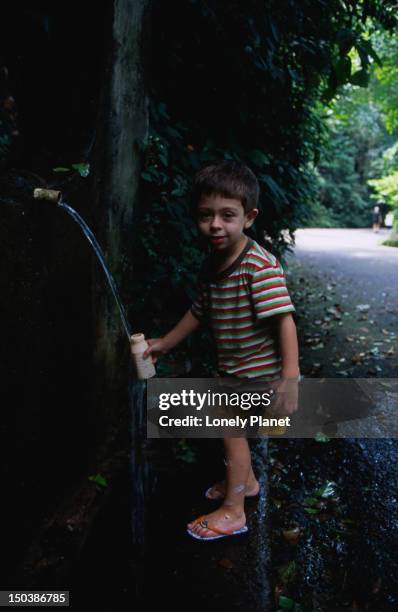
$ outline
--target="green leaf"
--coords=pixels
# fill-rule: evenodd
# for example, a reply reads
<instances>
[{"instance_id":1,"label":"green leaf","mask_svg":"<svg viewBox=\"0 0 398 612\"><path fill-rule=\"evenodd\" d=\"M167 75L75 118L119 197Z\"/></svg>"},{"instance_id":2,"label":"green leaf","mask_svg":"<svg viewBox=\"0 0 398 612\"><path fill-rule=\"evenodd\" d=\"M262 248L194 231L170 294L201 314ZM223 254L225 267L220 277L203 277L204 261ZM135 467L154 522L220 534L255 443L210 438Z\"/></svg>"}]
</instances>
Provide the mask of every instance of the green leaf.
<instances>
[{"instance_id":1,"label":"green leaf","mask_svg":"<svg viewBox=\"0 0 398 612\"><path fill-rule=\"evenodd\" d=\"M316 442L329 442L331 439L322 432L317 432L314 438Z\"/></svg>"},{"instance_id":2,"label":"green leaf","mask_svg":"<svg viewBox=\"0 0 398 612\"><path fill-rule=\"evenodd\" d=\"M157 108L159 115L163 117L165 119L169 119L169 114L167 113L166 106L162 101L161 103L159 103Z\"/></svg>"},{"instance_id":3,"label":"green leaf","mask_svg":"<svg viewBox=\"0 0 398 612\"><path fill-rule=\"evenodd\" d=\"M339 46L341 53L346 54L349 52L354 44L356 37L355 33L351 30L347 28L341 28L337 33L337 42Z\"/></svg>"},{"instance_id":4,"label":"green leaf","mask_svg":"<svg viewBox=\"0 0 398 612\"><path fill-rule=\"evenodd\" d=\"M270 175L261 174L258 178L267 185L269 190L276 201L280 201L287 203L287 198L285 193L283 189L281 189L274 179ZM276 202L274 202L276 209L277 207Z\"/></svg>"},{"instance_id":5,"label":"green leaf","mask_svg":"<svg viewBox=\"0 0 398 612\"><path fill-rule=\"evenodd\" d=\"M266 155L263 151L256 149L249 153L249 158L252 162L261 167L265 165L269 164L270 159L268 155Z\"/></svg>"},{"instance_id":6,"label":"green leaf","mask_svg":"<svg viewBox=\"0 0 398 612\"><path fill-rule=\"evenodd\" d=\"M335 482L333 481L328 481L327 483L315 491L314 494L319 497L325 498L334 496L336 492L336 488L337 486Z\"/></svg>"},{"instance_id":7,"label":"green leaf","mask_svg":"<svg viewBox=\"0 0 398 612\"><path fill-rule=\"evenodd\" d=\"M351 72L351 60L348 56L344 56L339 59L337 63L334 67L338 85L346 83L350 76Z\"/></svg>"},{"instance_id":8,"label":"green leaf","mask_svg":"<svg viewBox=\"0 0 398 612\"><path fill-rule=\"evenodd\" d=\"M279 597L279 601L278 604L281 610L294 610L295 603L292 599L282 595Z\"/></svg>"},{"instance_id":9,"label":"green leaf","mask_svg":"<svg viewBox=\"0 0 398 612\"><path fill-rule=\"evenodd\" d=\"M376 62L379 67L382 67L382 61L374 49L370 40L366 40L362 39L361 40L357 45L356 48L357 46L358 53L360 53L359 49L364 50L367 54L369 56ZM362 60L362 55L361 57L361 62Z\"/></svg>"},{"instance_id":10,"label":"green leaf","mask_svg":"<svg viewBox=\"0 0 398 612\"><path fill-rule=\"evenodd\" d=\"M90 171L90 164L88 163L78 163L76 164L72 164L72 168L76 170L79 174L80 176L84 178L88 176Z\"/></svg>"},{"instance_id":11,"label":"green leaf","mask_svg":"<svg viewBox=\"0 0 398 612\"><path fill-rule=\"evenodd\" d=\"M319 509L311 508L304 508L305 512L309 513L310 514L317 514L319 513Z\"/></svg>"},{"instance_id":12,"label":"green leaf","mask_svg":"<svg viewBox=\"0 0 398 612\"><path fill-rule=\"evenodd\" d=\"M109 485L108 484L105 478L99 474L94 475L96 476L89 476L88 479L89 480L102 487L106 487Z\"/></svg>"},{"instance_id":13,"label":"green leaf","mask_svg":"<svg viewBox=\"0 0 398 612\"><path fill-rule=\"evenodd\" d=\"M173 138L180 140L183 138L181 134L174 128L170 126L167 126L166 128L166 132Z\"/></svg>"},{"instance_id":14,"label":"green leaf","mask_svg":"<svg viewBox=\"0 0 398 612\"><path fill-rule=\"evenodd\" d=\"M296 562L293 560L279 567L277 571L280 579L283 584L286 584L293 581L296 575L297 571L297 567Z\"/></svg>"},{"instance_id":15,"label":"green leaf","mask_svg":"<svg viewBox=\"0 0 398 612\"><path fill-rule=\"evenodd\" d=\"M56 172L60 173L65 172L69 172L71 171L70 168L64 167L55 167L54 169L53 167L53 172Z\"/></svg>"},{"instance_id":16,"label":"green leaf","mask_svg":"<svg viewBox=\"0 0 398 612\"><path fill-rule=\"evenodd\" d=\"M356 85L362 87L367 87L369 82L369 74L367 70L363 69L361 69L350 76L349 82L354 85Z\"/></svg>"},{"instance_id":17,"label":"green leaf","mask_svg":"<svg viewBox=\"0 0 398 612\"><path fill-rule=\"evenodd\" d=\"M167 152L160 152L159 154L159 158L163 165L166 166L168 165L168 159Z\"/></svg>"}]
</instances>

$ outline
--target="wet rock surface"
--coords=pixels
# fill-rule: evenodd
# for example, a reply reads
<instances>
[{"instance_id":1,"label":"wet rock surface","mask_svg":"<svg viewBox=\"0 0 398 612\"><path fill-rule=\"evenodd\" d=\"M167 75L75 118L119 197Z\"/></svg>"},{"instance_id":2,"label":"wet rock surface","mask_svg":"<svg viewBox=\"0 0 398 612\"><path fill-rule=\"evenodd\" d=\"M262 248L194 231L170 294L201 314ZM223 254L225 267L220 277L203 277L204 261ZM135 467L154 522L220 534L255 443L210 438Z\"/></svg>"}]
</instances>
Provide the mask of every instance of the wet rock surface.
<instances>
[{"instance_id":1,"label":"wet rock surface","mask_svg":"<svg viewBox=\"0 0 398 612\"><path fill-rule=\"evenodd\" d=\"M338 610L394 610L397 606L398 585L397 576L397 474L396 466L397 448L394 440L333 440L323 443L312 440L285 440L271 443L270 501L271 525L271 562L274 592L284 594L302 605L305 610L333 611ZM299 533L295 540L287 536L295 530ZM330 495L321 496L326 487L332 490Z\"/></svg>"},{"instance_id":2,"label":"wet rock surface","mask_svg":"<svg viewBox=\"0 0 398 612\"><path fill-rule=\"evenodd\" d=\"M267 608L269 595L267 572L268 553L269 549L266 523L267 485L264 463L266 456L266 443L254 443L252 448L254 467L259 479L261 488L259 497L246 502L246 515L249 533L237 536L224 538L210 542L202 542L191 538L186 532L186 524L194 518L212 511L219 506L219 502L207 500L204 496L205 491L214 481L224 479L222 440L196 440L194 446L191 439L189 446L177 441L172 445L168 442L170 454L168 464L163 454L162 467L157 466L156 486L146 504L146 527L145 558L146 578L142 601L148 603L156 595L150 587L155 582L168 602L173 602L174 609L181 610L187 606L191 609L213 608L256 611ZM166 441L153 441L152 448L163 446ZM184 455L195 461L190 464L184 462Z\"/></svg>"}]
</instances>

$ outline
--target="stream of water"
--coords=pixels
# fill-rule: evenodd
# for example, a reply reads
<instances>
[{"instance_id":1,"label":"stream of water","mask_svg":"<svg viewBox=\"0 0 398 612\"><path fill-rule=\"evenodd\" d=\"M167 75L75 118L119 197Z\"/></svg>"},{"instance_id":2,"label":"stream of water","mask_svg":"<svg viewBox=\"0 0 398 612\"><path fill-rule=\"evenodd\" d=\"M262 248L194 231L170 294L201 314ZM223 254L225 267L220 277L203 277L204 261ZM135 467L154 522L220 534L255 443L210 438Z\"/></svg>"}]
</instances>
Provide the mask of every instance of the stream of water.
<instances>
[{"instance_id":1,"label":"stream of water","mask_svg":"<svg viewBox=\"0 0 398 612\"><path fill-rule=\"evenodd\" d=\"M145 499L144 485L148 478L148 462L146 462L143 442L145 438L145 396L146 382L132 379L129 383L129 392L131 408L131 441L132 447L130 467L130 472L133 485L131 489L132 495L132 514L131 519L132 541L138 555L142 555L144 548L144 533ZM108 268L103 251L93 233L82 217L71 207L63 201L57 205L67 212L78 224L93 248L100 262L114 297L118 306L121 319L125 332L130 343L131 333L124 309L120 299L114 279Z\"/></svg>"},{"instance_id":2,"label":"stream of water","mask_svg":"<svg viewBox=\"0 0 398 612\"><path fill-rule=\"evenodd\" d=\"M128 338L129 342L130 342L131 333L123 305L122 305L114 279L107 266L104 254L97 240L89 227L84 220L74 209L64 202L61 202L57 205L64 210L78 223L87 239L92 246L100 262L103 269L110 288L117 303L123 327Z\"/></svg>"}]
</instances>

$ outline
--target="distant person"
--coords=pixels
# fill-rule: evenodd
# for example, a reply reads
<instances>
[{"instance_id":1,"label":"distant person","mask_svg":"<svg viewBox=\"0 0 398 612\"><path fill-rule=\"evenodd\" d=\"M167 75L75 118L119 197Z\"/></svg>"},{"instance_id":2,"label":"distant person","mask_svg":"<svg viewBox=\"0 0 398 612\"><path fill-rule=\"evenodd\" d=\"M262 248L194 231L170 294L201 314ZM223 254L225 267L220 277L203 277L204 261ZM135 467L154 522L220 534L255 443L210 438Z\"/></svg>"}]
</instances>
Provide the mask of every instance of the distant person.
<instances>
[{"instance_id":1,"label":"distant person","mask_svg":"<svg viewBox=\"0 0 398 612\"><path fill-rule=\"evenodd\" d=\"M373 232L379 232L381 223L382 221L382 216L380 210L380 208L377 204L373 209L372 217L373 223Z\"/></svg>"},{"instance_id":2,"label":"distant person","mask_svg":"<svg viewBox=\"0 0 398 612\"><path fill-rule=\"evenodd\" d=\"M394 213L391 211L390 211L386 214L385 218L384 223L386 227L390 229L393 227L394 221Z\"/></svg>"}]
</instances>

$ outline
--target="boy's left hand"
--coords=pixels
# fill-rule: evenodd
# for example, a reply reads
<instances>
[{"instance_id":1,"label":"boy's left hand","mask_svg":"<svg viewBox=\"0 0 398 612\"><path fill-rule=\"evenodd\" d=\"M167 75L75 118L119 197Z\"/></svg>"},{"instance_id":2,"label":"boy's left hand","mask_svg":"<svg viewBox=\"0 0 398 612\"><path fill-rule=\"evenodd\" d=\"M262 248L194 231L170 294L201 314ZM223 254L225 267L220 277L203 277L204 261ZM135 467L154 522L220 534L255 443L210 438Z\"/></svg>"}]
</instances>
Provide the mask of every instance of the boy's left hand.
<instances>
[{"instance_id":1,"label":"boy's left hand","mask_svg":"<svg viewBox=\"0 0 398 612\"><path fill-rule=\"evenodd\" d=\"M298 407L298 378L281 378L270 383L271 388L273 392L273 399L270 406L270 412L279 416L289 415L296 411Z\"/></svg>"}]
</instances>

